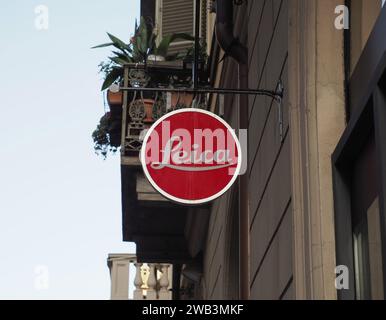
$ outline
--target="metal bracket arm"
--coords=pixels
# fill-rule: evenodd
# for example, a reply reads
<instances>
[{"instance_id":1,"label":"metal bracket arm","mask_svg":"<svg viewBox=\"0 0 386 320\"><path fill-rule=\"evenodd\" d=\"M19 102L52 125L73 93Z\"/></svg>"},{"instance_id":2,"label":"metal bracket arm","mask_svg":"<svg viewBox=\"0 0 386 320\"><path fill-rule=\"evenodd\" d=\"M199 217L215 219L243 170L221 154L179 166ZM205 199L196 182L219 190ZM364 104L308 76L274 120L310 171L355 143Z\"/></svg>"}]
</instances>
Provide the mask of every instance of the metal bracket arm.
<instances>
[{"instance_id":1,"label":"metal bracket arm","mask_svg":"<svg viewBox=\"0 0 386 320\"><path fill-rule=\"evenodd\" d=\"M283 97L283 87L279 85L278 91L265 90L247 89L238 89L216 88L210 88L202 87L194 89L195 88L165 88L131 87L121 87L118 89L122 91L135 92L166 92L179 93L202 94L242 94L260 96L262 95L271 97L272 98L279 102Z\"/></svg>"}]
</instances>

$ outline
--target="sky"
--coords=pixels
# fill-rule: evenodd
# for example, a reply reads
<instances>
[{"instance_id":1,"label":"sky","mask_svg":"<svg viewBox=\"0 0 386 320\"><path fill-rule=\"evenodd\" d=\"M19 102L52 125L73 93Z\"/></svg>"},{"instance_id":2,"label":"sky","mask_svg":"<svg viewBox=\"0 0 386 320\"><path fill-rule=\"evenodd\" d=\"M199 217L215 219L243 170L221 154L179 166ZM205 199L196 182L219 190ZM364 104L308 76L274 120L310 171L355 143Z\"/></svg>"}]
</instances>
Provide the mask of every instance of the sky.
<instances>
[{"instance_id":1,"label":"sky","mask_svg":"<svg viewBox=\"0 0 386 320\"><path fill-rule=\"evenodd\" d=\"M139 0L15 0L0 2L0 58L2 63L0 75L0 299L110 299L110 279L106 261L108 253L135 253L135 245L122 242L120 175L119 156L111 156L105 161L94 153L91 135L104 111L103 97L100 91L102 77L98 72L98 64L107 57L109 49L90 50L91 46L108 42L106 31L126 40L133 34L135 19L139 14ZM48 29L38 29L36 23L42 15L34 11L40 4L48 8Z\"/></svg>"}]
</instances>

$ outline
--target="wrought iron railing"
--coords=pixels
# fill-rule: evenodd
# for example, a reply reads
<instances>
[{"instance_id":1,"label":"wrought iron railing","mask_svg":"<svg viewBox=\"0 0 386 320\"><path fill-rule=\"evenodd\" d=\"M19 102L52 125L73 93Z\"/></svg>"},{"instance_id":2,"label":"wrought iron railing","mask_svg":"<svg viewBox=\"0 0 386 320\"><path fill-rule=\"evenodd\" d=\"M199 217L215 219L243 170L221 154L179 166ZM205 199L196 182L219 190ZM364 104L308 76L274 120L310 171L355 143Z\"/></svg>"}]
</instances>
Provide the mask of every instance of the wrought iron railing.
<instances>
[{"instance_id":1,"label":"wrought iron railing","mask_svg":"<svg viewBox=\"0 0 386 320\"><path fill-rule=\"evenodd\" d=\"M137 157L142 146L142 142L147 131L153 123L167 113L177 109L188 108L207 108L207 94L203 93L187 93L186 90L191 87L191 68L182 62L180 63L166 62L168 63L159 63L145 66L141 64L129 64L125 66L124 79L124 87L136 88L136 91L124 91L123 106L122 137L122 145L121 152L123 157ZM150 88L164 89L161 91L153 92ZM203 74L202 78L205 79L205 75Z\"/></svg>"}]
</instances>

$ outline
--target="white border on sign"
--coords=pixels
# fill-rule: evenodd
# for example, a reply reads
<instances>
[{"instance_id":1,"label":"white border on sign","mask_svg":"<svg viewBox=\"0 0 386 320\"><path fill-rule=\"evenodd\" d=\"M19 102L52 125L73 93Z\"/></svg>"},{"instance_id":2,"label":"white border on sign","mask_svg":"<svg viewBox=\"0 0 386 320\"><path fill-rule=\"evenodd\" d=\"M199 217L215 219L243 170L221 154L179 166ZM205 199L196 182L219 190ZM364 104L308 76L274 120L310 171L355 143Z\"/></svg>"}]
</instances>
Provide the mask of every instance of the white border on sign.
<instances>
[{"instance_id":1,"label":"white border on sign","mask_svg":"<svg viewBox=\"0 0 386 320\"><path fill-rule=\"evenodd\" d=\"M218 198L228 191L234 183L238 177L241 169L242 161L242 154L241 150L240 143L234 131L227 122L217 115L205 110L199 109L190 108L186 108L170 112L163 116L154 123L148 131L145 136L142 146L140 156L142 167L146 177L153 187L157 191L166 198L173 201L181 204L192 205L198 205L210 202ZM189 112L196 112L208 115L215 118L225 126L230 132L235 141L238 154L238 163L234 175L230 181L221 191L214 195L210 197L204 199L196 200L191 200L179 198L171 195L160 188L155 182L152 178L147 169L146 162L146 157L145 152L147 143L153 130L162 122L168 118L176 114L182 113L186 113Z\"/></svg>"}]
</instances>

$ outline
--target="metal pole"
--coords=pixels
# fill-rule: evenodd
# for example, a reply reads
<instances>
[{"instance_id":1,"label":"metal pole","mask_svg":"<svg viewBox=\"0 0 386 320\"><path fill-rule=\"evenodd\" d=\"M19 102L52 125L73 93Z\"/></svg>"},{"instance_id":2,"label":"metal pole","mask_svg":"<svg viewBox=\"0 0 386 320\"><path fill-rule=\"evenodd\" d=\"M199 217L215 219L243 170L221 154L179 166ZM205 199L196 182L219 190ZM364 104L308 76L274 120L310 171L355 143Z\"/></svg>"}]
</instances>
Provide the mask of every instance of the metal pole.
<instances>
[{"instance_id":1,"label":"metal pole","mask_svg":"<svg viewBox=\"0 0 386 320\"><path fill-rule=\"evenodd\" d=\"M195 36L194 49L194 53L193 74L193 88L196 89L198 88L199 82L198 65L199 67L199 56L200 42L199 44L200 36L200 4L201 0L195 0L195 31L194 38Z\"/></svg>"},{"instance_id":2,"label":"metal pole","mask_svg":"<svg viewBox=\"0 0 386 320\"><path fill-rule=\"evenodd\" d=\"M236 89L214 88L158 88L136 87L121 87L120 89L121 91L154 92L163 92L186 93L193 93L204 94L208 93L221 94L230 94L253 95L263 95L271 97L277 99L282 98L283 94L284 93L280 90L276 92L269 90L264 90L242 89Z\"/></svg>"}]
</instances>

